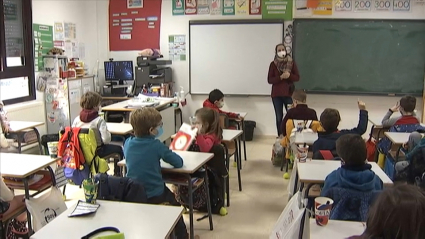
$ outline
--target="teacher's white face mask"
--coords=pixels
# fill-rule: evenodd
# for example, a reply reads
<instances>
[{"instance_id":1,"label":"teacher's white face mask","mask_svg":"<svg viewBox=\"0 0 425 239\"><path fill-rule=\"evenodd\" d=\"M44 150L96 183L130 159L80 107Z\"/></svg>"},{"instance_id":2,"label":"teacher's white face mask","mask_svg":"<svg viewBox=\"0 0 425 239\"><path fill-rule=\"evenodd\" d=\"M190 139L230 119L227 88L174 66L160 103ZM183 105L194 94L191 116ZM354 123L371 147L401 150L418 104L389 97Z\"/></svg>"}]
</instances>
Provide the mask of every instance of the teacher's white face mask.
<instances>
[{"instance_id":1,"label":"teacher's white face mask","mask_svg":"<svg viewBox=\"0 0 425 239\"><path fill-rule=\"evenodd\" d=\"M284 58L286 55L286 51L279 51L277 54L279 58Z\"/></svg>"}]
</instances>

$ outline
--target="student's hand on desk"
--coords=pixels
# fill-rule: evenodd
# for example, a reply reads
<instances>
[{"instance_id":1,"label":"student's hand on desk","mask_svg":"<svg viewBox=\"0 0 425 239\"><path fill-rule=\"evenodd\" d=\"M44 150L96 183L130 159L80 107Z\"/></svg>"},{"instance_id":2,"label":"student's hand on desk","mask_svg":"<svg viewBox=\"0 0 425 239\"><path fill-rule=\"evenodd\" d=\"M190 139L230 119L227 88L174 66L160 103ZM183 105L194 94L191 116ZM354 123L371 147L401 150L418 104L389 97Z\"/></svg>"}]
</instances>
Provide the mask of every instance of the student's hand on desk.
<instances>
[{"instance_id":1,"label":"student's hand on desk","mask_svg":"<svg viewBox=\"0 0 425 239\"><path fill-rule=\"evenodd\" d=\"M290 75L291 74L287 71L283 72L280 76L281 79L288 79Z\"/></svg>"},{"instance_id":2,"label":"student's hand on desk","mask_svg":"<svg viewBox=\"0 0 425 239\"><path fill-rule=\"evenodd\" d=\"M364 102L359 100L358 102L358 106L360 110L366 110L366 106Z\"/></svg>"}]
</instances>

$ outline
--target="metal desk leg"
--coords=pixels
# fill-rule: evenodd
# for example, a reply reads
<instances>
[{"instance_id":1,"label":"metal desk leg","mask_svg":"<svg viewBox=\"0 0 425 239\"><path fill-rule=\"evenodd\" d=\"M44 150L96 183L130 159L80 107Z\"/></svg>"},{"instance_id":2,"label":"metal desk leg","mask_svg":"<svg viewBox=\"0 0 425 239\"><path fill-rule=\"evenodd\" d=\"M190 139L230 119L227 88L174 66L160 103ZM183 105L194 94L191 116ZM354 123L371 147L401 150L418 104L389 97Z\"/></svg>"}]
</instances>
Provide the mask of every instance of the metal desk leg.
<instances>
[{"instance_id":1,"label":"metal desk leg","mask_svg":"<svg viewBox=\"0 0 425 239\"><path fill-rule=\"evenodd\" d=\"M38 129L34 127L33 129L35 132L37 137L39 149L40 155L43 155L43 150L42 148L40 135L38 130L36 130Z\"/></svg>"},{"instance_id":2,"label":"metal desk leg","mask_svg":"<svg viewBox=\"0 0 425 239\"><path fill-rule=\"evenodd\" d=\"M246 121L242 120L242 127L243 135L242 133L243 137L243 143L244 151L243 149L244 153L244 160L247 161L246 145L246 141L245 130L245 122Z\"/></svg>"},{"instance_id":3,"label":"metal desk leg","mask_svg":"<svg viewBox=\"0 0 425 239\"><path fill-rule=\"evenodd\" d=\"M18 147L17 149L19 154L21 154L22 150L22 141L24 133L20 132L17 132L16 135L17 135L17 139Z\"/></svg>"},{"instance_id":4,"label":"metal desk leg","mask_svg":"<svg viewBox=\"0 0 425 239\"><path fill-rule=\"evenodd\" d=\"M211 205L209 189L208 172L207 168L205 168L205 175L204 177L205 181L204 183L205 189L207 193L207 208L209 220L210 230L213 230L213 223L212 216Z\"/></svg>"},{"instance_id":5,"label":"metal desk leg","mask_svg":"<svg viewBox=\"0 0 425 239\"><path fill-rule=\"evenodd\" d=\"M238 145L235 139L235 144L237 148L236 148L234 157L235 157L237 164L238 180L239 187L239 191L242 191L241 176L240 169L241 171L241 161L238 149Z\"/></svg>"},{"instance_id":6,"label":"metal desk leg","mask_svg":"<svg viewBox=\"0 0 425 239\"><path fill-rule=\"evenodd\" d=\"M187 175L188 179L188 183L189 199L189 208L190 226L190 239L194 239L194 233L193 216L193 186L192 182L191 177L190 175Z\"/></svg>"},{"instance_id":7,"label":"metal desk leg","mask_svg":"<svg viewBox=\"0 0 425 239\"><path fill-rule=\"evenodd\" d=\"M32 225L31 215L28 209L27 210L27 214L28 230L28 234L31 236L33 234L33 230ZM24 184L25 196L26 199L30 199L29 190L28 178L24 178L23 180Z\"/></svg>"}]
</instances>

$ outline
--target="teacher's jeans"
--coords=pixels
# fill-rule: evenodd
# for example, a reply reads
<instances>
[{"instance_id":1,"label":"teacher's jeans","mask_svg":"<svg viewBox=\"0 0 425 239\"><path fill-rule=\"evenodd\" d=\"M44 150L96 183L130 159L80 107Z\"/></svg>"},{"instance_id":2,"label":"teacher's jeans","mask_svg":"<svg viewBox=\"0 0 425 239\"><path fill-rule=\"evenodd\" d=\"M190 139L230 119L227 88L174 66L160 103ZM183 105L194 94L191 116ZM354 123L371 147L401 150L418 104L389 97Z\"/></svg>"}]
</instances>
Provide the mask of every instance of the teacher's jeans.
<instances>
[{"instance_id":1,"label":"teacher's jeans","mask_svg":"<svg viewBox=\"0 0 425 239\"><path fill-rule=\"evenodd\" d=\"M280 128L283 118L283 107L285 107L286 112L288 109L288 105L293 104L292 97L284 96L281 97L272 97L272 100L275 112L276 118L276 126L278 134L279 137L282 133L281 126Z\"/></svg>"}]
</instances>

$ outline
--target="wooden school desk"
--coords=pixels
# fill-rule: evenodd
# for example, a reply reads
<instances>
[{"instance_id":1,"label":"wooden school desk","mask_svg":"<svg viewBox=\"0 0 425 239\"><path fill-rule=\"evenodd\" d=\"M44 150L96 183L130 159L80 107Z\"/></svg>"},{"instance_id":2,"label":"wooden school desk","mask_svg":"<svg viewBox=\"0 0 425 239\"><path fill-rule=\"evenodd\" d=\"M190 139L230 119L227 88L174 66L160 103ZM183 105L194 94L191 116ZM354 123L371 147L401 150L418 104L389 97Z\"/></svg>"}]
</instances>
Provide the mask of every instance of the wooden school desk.
<instances>
[{"instance_id":1,"label":"wooden school desk","mask_svg":"<svg viewBox=\"0 0 425 239\"><path fill-rule=\"evenodd\" d=\"M168 238L181 216L183 209L182 207L133 203L129 203L112 201L96 200L100 206L95 214L78 217L67 217L75 210L76 205L72 206L48 224L41 229L30 238L35 239L64 238L81 238L91 232L102 227L109 226L115 227L123 233L126 239L139 239ZM103 235L99 233L97 236Z\"/></svg>"},{"instance_id":2,"label":"wooden school desk","mask_svg":"<svg viewBox=\"0 0 425 239\"><path fill-rule=\"evenodd\" d=\"M382 125L382 119L373 118L369 118L368 120L372 125L371 132L370 134L377 140L381 139L384 135L385 132L389 130L389 127L385 127L385 129Z\"/></svg>"},{"instance_id":3,"label":"wooden school desk","mask_svg":"<svg viewBox=\"0 0 425 239\"><path fill-rule=\"evenodd\" d=\"M175 113L175 109L171 105L174 101L174 99L167 98L160 101L159 105L155 106L155 107L160 113L162 117L163 124L163 128L164 132L159 138L160 141L164 141L170 138L171 135L175 133L175 119L174 121ZM128 104L130 100L124 100L126 101L119 102L108 106L102 107L102 111L105 112L105 119L107 119L108 113L115 112L122 112L126 114L125 121L127 124L129 121L129 116L132 111L137 108L128 108Z\"/></svg>"},{"instance_id":4,"label":"wooden school desk","mask_svg":"<svg viewBox=\"0 0 425 239\"><path fill-rule=\"evenodd\" d=\"M310 185L315 184L320 184L324 183L326 177L333 171L341 167L341 161L337 160L308 160L307 158L307 162L303 163L297 163L297 170L293 192L293 196L295 194L298 187L298 179L301 184L301 190L305 183ZM379 176L385 186L389 186L394 185L392 181L378 165L374 162L368 162L372 165L372 170L375 174Z\"/></svg>"},{"instance_id":5,"label":"wooden school desk","mask_svg":"<svg viewBox=\"0 0 425 239\"><path fill-rule=\"evenodd\" d=\"M193 215L193 200L192 193L193 187L191 178L191 174L193 174L206 164L206 163L215 156L211 153L205 153L185 151L173 151L177 154L183 159L183 168L175 168L161 160L161 165L163 177L170 174L177 174L181 175L185 177L187 181L189 193L189 202L190 224L190 238L193 239L194 238ZM211 210L211 205L209 205L210 199L209 191L208 186L208 175L209 174L205 173L205 185L207 193L207 201L208 205L210 230L213 230L213 224ZM164 177L164 182L172 184L180 184L180 180L179 182L174 181L170 178L169 180ZM126 163L124 159L118 163L118 166L125 168Z\"/></svg>"},{"instance_id":6,"label":"wooden school desk","mask_svg":"<svg viewBox=\"0 0 425 239\"><path fill-rule=\"evenodd\" d=\"M110 122L107 123L107 127L110 133L116 135L126 135L132 132L133 128L132 128L131 124L127 123L108 123Z\"/></svg>"},{"instance_id":7,"label":"wooden school desk","mask_svg":"<svg viewBox=\"0 0 425 239\"><path fill-rule=\"evenodd\" d=\"M44 125L44 122L37 122L17 121L10 121L10 129L9 133L12 135L16 135L17 139L17 145L18 153L21 153L22 148L22 144L24 135L27 131L32 130L36 133L39 149L40 154L43 154L43 152L41 144L40 136L39 132L36 127L38 127Z\"/></svg>"},{"instance_id":8,"label":"wooden school desk","mask_svg":"<svg viewBox=\"0 0 425 239\"><path fill-rule=\"evenodd\" d=\"M241 130L223 129L223 137L222 142L234 142L236 147L234 157L236 162L237 168L238 177L239 191L242 191L241 174L240 170L242 169L242 163L241 158L239 154L237 141L236 141L243 133L243 131ZM226 157L228 157L225 162L229 162L230 155L226 152ZM171 135L171 139L175 139L175 134ZM228 149L226 145L224 145L224 146L228 152ZM240 148L240 143L239 146Z\"/></svg>"},{"instance_id":9,"label":"wooden school desk","mask_svg":"<svg viewBox=\"0 0 425 239\"><path fill-rule=\"evenodd\" d=\"M32 196L34 196L51 187L55 176L50 166L52 164L56 162L56 159L51 158L50 156L40 155L21 154L7 153L0 153L0 171L2 177L10 177L15 178L22 179L23 184L18 186L14 184L8 186L15 189L23 189L25 192L25 198L29 199ZM29 185L30 178L28 177L38 172L44 176L39 182ZM32 230L32 226L31 217L29 211L27 211L28 226L31 235ZM29 193L30 189L32 191L38 191L31 196ZM48 171L41 171L45 169Z\"/></svg>"},{"instance_id":10,"label":"wooden school desk","mask_svg":"<svg viewBox=\"0 0 425 239\"><path fill-rule=\"evenodd\" d=\"M345 221L334 220L330 220L326 226L321 226L317 225L315 219L310 219L309 224L310 230L309 234L311 239L319 239L330 238L341 239L356 235L360 235L365 231L366 227L365 223L361 222Z\"/></svg>"}]
</instances>

